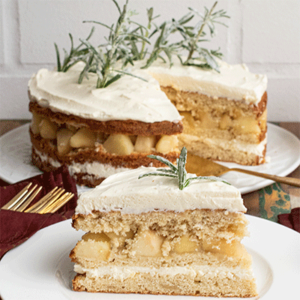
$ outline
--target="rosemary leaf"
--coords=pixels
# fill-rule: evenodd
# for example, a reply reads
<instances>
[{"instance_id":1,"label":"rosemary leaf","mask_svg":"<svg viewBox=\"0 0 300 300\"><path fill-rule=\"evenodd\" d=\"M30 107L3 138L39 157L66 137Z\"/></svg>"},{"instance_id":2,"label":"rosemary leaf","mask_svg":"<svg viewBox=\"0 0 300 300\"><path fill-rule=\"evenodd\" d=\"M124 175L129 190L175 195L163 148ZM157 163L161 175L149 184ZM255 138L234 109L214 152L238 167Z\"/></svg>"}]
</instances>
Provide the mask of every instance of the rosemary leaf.
<instances>
[{"instance_id":1,"label":"rosemary leaf","mask_svg":"<svg viewBox=\"0 0 300 300\"><path fill-rule=\"evenodd\" d=\"M162 173L158 173L152 172L154 173L148 173L140 175L139 175L138 179L140 179L144 177L153 176L161 176L168 177L177 178L177 175L174 175L166 173L167 174Z\"/></svg>"},{"instance_id":2,"label":"rosemary leaf","mask_svg":"<svg viewBox=\"0 0 300 300\"><path fill-rule=\"evenodd\" d=\"M211 54L207 49L201 48L201 52L200 52L204 57L207 63L211 68L215 70L216 70L219 74L220 72L218 64L215 60Z\"/></svg>"},{"instance_id":3,"label":"rosemary leaf","mask_svg":"<svg viewBox=\"0 0 300 300\"><path fill-rule=\"evenodd\" d=\"M177 174L177 168L176 170L176 171L175 171L171 169L160 168L156 170L159 171L168 173Z\"/></svg>"},{"instance_id":4,"label":"rosemary leaf","mask_svg":"<svg viewBox=\"0 0 300 300\"><path fill-rule=\"evenodd\" d=\"M109 86L110 84L116 81L121 78L122 75L120 74L118 74L116 75L106 82L105 87Z\"/></svg>"},{"instance_id":5,"label":"rosemary leaf","mask_svg":"<svg viewBox=\"0 0 300 300\"><path fill-rule=\"evenodd\" d=\"M121 14L121 10L116 0L112 0L116 6L119 12L119 14ZM128 0L126 3L127 5Z\"/></svg>"},{"instance_id":6,"label":"rosemary leaf","mask_svg":"<svg viewBox=\"0 0 300 300\"><path fill-rule=\"evenodd\" d=\"M187 178L186 184L189 185L191 181L196 180L204 180L215 181L219 181L224 183L228 185L232 185L230 183L220 178L213 176L198 176L196 177L192 177L188 179Z\"/></svg>"},{"instance_id":7,"label":"rosemary leaf","mask_svg":"<svg viewBox=\"0 0 300 300\"><path fill-rule=\"evenodd\" d=\"M85 23L92 23L100 25L105 27L109 29L109 30L113 30L111 29L113 28L101 22L97 21L89 21L86 20L82 22Z\"/></svg>"},{"instance_id":8,"label":"rosemary leaf","mask_svg":"<svg viewBox=\"0 0 300 300\"><path fill-rule=\"evenodd\" d=\"M59 72L61 71L61 67L60 56L57 44L55 42L54 46L55 45L56 54L57 62L57 71Z\"/></svg>"},{"instance_id":9,"label":"rosemary leaf","mask_svg":"<svg viewBox=\"0 0 300 300\"><path fill-rule=\"evenodd\" d=\"M117 72L122 74L129 75L129 76L137 78L143 81L147 82L147 80L139 76L132 74L132 73L121 70L114 70L114 72Z\"/></svg>"},{"instance_id":10,"label":"rosemary leaf","mask_svg":"<svg viewBox=\"0 0 300 300\"><path fill-rule=\"evenodd\" d=\"M178 160L178 166L177 164L178 172L178 178L179 188L181 191L184 187L184 184L186 180L186 176L187 172L186 172L185 168L187 153L187 149L184 147L183 147Z\"/></svg>"},{"instance_id":11,"label":"rosemary leaf","mask_svg":"<svg viewBox=\"0 0 300 300\"><path fill-rule=\"evenodd\" d=\"M175 172L177 172L177 167L174 165L168 160L160 156L152 155L148 155L147 157L158 160L159 161L170 167L170 169L174 171Z\"/></svg>"}]
</instances>

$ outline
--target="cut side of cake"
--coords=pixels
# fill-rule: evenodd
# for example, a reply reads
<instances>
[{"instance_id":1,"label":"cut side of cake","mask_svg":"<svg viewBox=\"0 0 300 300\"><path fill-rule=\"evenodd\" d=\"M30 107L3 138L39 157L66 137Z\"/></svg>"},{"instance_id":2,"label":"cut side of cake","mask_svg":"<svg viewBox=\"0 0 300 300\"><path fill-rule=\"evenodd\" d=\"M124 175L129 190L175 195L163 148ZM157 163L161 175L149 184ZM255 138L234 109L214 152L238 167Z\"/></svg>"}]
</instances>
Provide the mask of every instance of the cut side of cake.
<instances>
[{"instance_id":1,"label":"cut side of cake","mask_svg":"<svg viewBox=\"0 0 300 300\"><path fill-rule=\"evenodd\" d=\"M158 172L156 168L141 168L113 175L96 188L80 195L73 219L73 227L87 232L71 252L70 256L75 265L74 269L77 274L73 281L73 290L78 291L118 293L130 293L227 297L252 297L257 295L255 280L251 268L251 257L240 242L247 233L247 221L244 215L245 209L240 193L236 188L223 182L210 179L193 180L184 190L179 190L177 178L161 176L149 176L138 179L141 175ZM196 176L187 174L188 179Z\"/></svg>"},{"instance_id":2,"label":"cut side of cake","mask_svg":"<svg viewBox=\"0 0 300 300\"><path fill-rule=\"evenodd\" d=\"M161 88L176 107L183 117L184 132L180 136L180 146L186 146L190 153L215 160L233 162L244 165L258 165L265 162L265 158L267 138L267 79L265 75L251 73L245 65L230 65L222 61L218 61L220 72L209 69L203 69L191 66L182 66L180 62L174 58L174 63L171 69L164 63L157 61L147 70L158 81Z\"/></svg>"},{"instance_id":3,"label":"cut side of cake","mask_svg":"<svg viewBox=\"0 0 300 300\"><path fill-rule=\"evenodd\" d=\"M92 74L80 84L77 83L80 73L84 67L84 63L78 63L66 72L59 72L42 69L32 77L29 83L29 96L30 100L29 109L33 115L30 131L33 163L44 171L51 171L65 164L69 167L69 171L79 184L93 187L97 185L110 175L127 170L152 164L158 168L162 164L149 158L148 154L160 154L174 163L179 154L177 136L183 129L180 115L167 97L160 89L158 82L144 71L136 70L134 74L148 80L144 81L137 78L125 76L103 89L95 89L97 79L96 75Z\"/></svg>"}]
</instances>

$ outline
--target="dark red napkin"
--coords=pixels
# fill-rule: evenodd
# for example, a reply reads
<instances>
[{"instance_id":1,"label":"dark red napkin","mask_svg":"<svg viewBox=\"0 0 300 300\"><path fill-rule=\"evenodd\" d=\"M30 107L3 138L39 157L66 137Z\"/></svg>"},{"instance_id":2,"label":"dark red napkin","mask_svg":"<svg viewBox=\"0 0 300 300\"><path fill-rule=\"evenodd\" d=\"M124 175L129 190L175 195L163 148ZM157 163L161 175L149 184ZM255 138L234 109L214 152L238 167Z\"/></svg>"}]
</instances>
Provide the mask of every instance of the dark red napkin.
<instances>
[{"instance_id":1,"label":"dark red napkin","mask_svg":"<svg viewBox=\"0 0 300 300\"><path fill-rule=\"evenodd\" d=\"M278 215L278 221L279 223L288 227L295 230L300 233L300 207L298 207L291 210L291 213Z\"/></svg>"},{"instance_id":2,"label":"dark red napkin","mask_svg":"<svg viewBox=\"0 0 300 300\"><path fill-rule=\"evenodd\" d=\"M4 205L29 183L37 184L44 187L43 188L32 203L31 205L35 203L55 187L62 187L68 192L74 193L74 197L55 213L42 214L17 212L6 210L0 210L0 259L9 250L21 244L39 230L43 228L69 218L73 215L77 202L77 190L75 180L70 175L67 166L63 166L55 171L42 174L8 186L0 187L0 208Z\"/></svg>"}]
</instances>

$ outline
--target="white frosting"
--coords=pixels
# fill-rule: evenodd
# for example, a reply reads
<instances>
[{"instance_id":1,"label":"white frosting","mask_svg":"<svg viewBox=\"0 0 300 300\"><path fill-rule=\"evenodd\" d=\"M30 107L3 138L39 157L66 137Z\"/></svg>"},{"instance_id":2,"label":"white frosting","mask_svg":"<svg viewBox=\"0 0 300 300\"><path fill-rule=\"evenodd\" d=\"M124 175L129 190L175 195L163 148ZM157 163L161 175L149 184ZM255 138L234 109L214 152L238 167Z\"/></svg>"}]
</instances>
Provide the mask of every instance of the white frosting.
<instances>
[{"instance_id":1,"label":"white frosting","mask_svg":"<svg viewBox=\"0 0 300 300\"><path fill-rule=\"evenodd\" d=\"M231 65L218 59L220 70L220 74L214 70L210 69L205 70L197 67L187 66L182 66L178 59L174 58L174 64L171 68L160 60L155 61L147 71L157 79L161 86L171 86L178 90L194 92L205 94L212 97L222 97L234 100L243 100L248 104L258 104L267 87L267 77L264 75L251 73L245 64Z\"/></svg>"},{"instance_id":2,"label":"white frosting","mask_svg":"<svg viewBox=\"0 0 300 300\"><path fill-rule=\"evenodd\" d=\"M90 214L93 210L102 211L120 211L123 213L133 213L137 214L154 210L165 211L172 211L181 212L186 210L201 209L223 209L234 212L244 212L246 211L239 191L234 187L219 181L215 182L206 180L195 180L187 187L182 190L179 189L177 179L168 177L156 176L150 176L138 179L139 175L151 172L155 172L157 168L148 168L143 167L132 170L113 175L104 180L101 184L94 189L81 194L78 200L76 211L77 214ZM188 174L189 178L196 175Z\"/></svg>"},{"instance_id":3,"label":"white frosting","mask_svg":"<svg viewBox=\"0 0 300 300\"><path fill-rule=\"evenodd\" d=\"M97 76L94 74L89 74L89 80L84 79L81 85L77 83L80 73L83 68L83 63L78 63L66 72L58 72L45 69L39 70L37 74L33 75L29 83L29 90L31 95L35 97L41 106L48 107L53 111L79 116L84 118L102 121L115 120L136 120L149 123L165 121L175 122L179 122L181 118L175 107L171 103L164 93L160 89L158 82L146 72L141 70L134 70L132 73L147 80L147 82L131 76L125 76L105 88L96 89Z\"/></svg>"},{"instance_id":4,"label":"white frosting","mask_svg":"<svg viewBox=\"0 0 300 300\"><path fill-rule=\"evenodd\" d=\"M89 175L93 175L98 178L108 177L114 174L130 170L129 168L119 167L115 167L109 164L103 164L98 162L94 162L90 163L91 162L80 163L72 162L68 167L69 171L72 176L77 174L75 173L88 173ZM60 162L50 157L46 154L42 153L36 149L35 148L35 153L40 157L41 161L46 162L57 168L61 166ZM87 179L92 177L87 175L82 179Z\"/></svg>"},{"instance_id":5,"label":"white frosting","mask_svg":"<svg viewBox=\"0 0 300 300\"><path fill-rule=\"evenodd\" d=\"M87 277L100 277L109 276L115 279L122 280L135 276L138 273L150 273L154 277L158 275L163 276L175 276L181 274L188 276L194 277L199 276L203 276L207 278L212 278L216 277L223 278L228 278L232 279L237 276L237 277L245 279L252 279L253 277L252 272L248 270L242 269L239 267L235 268L223 267L215 267L207 265L197 266L197 265L181 267L178 266L174 267L167 267L155 268L132 266L105 266L93 269L85 268L75 263L74 271L80 274L86 273Z\"/></svg>"},{"instance_id":6,"label":"white frosting","mask_svg":"<svg viewBox=\"0 0 300 300\"><path fill-rule=\"evenodd\" d=\"M243 100L247 103L258 104L267 86L267 77L263 75L250 73L246 65L230 65L219 60L220 68L220 73L213 70L204 70L196 67L182 66L176 57L172 68L158 60L149 69L143 70L138 69L146 62L137 62L132 72L136 75L145 78L148 82L129 76L124 76L104 89L95 89L97 76L89 73L89 80L84 79L81 85L76 82L83 67L83 63L78 63L65 73L41 69L31 79L28 84L31 95L35 97L41 106L48 107L52 110L74 115L89 119L104 121L113 120L136 120L149 123L165 121L178 122L181 118L176 109L161 90L159 86L171 86L180 90L201 93L214 97L223 97L236 100Z\"/></svg>"}]
</instances>

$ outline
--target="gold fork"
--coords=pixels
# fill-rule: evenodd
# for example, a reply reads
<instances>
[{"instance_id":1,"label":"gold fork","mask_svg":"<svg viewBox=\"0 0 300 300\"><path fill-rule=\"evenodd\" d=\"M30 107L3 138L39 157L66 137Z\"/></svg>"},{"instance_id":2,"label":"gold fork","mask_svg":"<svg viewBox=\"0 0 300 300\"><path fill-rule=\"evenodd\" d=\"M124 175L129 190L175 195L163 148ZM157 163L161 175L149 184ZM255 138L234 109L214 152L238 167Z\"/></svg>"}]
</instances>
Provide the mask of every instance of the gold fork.
<instances>
[{"instance_id":1,"label":"gold fork","mask_svg":"<svg viewBox=\"0 0 300 300\"><path fill-rule=\"evenodd\" d=\"M249 170L238 168L229 168L219 164L213 161L188 153L187 158L186 168L187 172L195 174L198 176L220 176L230 171L242 172L243 173L268 179L275 181L298 187L300 187L300 179L296 178L287 177L283 177L275 175L257 172Z\"/></svg>"},{"instance_id":2,"label":"gold fork","mask_svg":"<svg viewBox=\"0 0 300 300\"><path fill-rule=\"evenodd\" d=\"M11 210L15 211L33 213L38 213L42 214L47 213L54 213L71 199L74 195L73 193L65 192L65 190L61 188L56 187L48 193L36 203L30 207L27 208L42 188L41 187L33 193L33 192L37 186L36 184L30 191L29 188L32 184L30 183L21 191L6 204L1 209Z\"/></svg>"}]
</instances>

